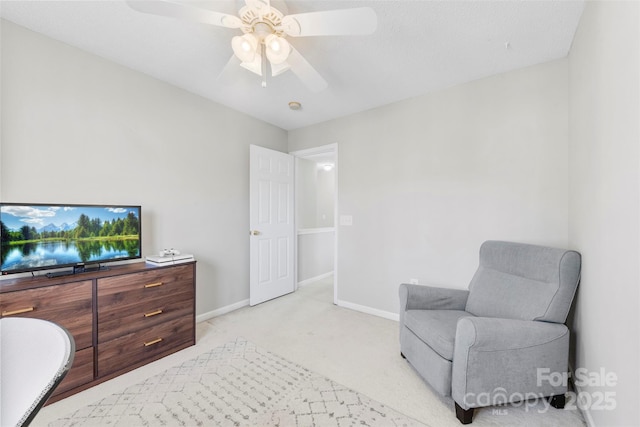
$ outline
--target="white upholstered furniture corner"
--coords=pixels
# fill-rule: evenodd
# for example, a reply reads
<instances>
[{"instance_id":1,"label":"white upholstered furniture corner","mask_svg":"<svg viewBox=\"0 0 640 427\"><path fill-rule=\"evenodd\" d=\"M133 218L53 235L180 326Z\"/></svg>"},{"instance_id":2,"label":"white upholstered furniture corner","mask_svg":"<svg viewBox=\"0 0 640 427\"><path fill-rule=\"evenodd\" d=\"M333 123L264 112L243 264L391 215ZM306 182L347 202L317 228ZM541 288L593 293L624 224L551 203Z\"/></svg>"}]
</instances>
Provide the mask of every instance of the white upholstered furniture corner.
<instances>
[{"instance_id":1,"label":"white upholstered furniture corner","mask_svg":"<svg viewBox=\"0 0 640 427\"><path fill-rule=\"evenodd\" d=\"M38 319L14 317L0 318L0 426L28 426L37 413L46 402L71 367L75 352L75 344L73 338L66 329L49 321Z\"/></svg>"}]
</instances>

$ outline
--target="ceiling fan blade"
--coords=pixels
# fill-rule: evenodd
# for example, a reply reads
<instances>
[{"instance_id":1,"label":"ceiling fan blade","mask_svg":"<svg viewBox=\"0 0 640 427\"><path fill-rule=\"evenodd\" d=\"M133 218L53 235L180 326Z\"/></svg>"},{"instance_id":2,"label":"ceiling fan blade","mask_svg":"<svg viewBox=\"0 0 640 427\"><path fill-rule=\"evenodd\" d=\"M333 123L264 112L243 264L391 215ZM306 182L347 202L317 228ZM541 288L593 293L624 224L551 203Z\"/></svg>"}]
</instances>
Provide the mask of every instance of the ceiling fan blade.
<instances>
[{"instance_id":1,"label":"ceiling fan blade","mask_svg":"<svg viewBox=\"0 0 640 427\"><path fill-rule=\"evenodd\" d=\"M324 79L313 67L295 48L291 47L291 52L287 60L287 61L291 66L290 70L313 92L319 92L327 88L328 84Z\"/></svg>"},{"instance_id":2,"label":"ceiling fan blade","mask_svg":"<svg viewBox=\"0 0 640 427\"><path fill-rule=\"evenodd\" d=\"M282 29L289 35L294 37L303 36L355 35L365 35L373 33L377 27L377 16L374 10L368 7L325 11L304 13L289 15L285 16L282 21Z\"/></svg>"},{"instance_id":3,"label":"ceiling fan blade","mask_svg":"<svg viewBox=\"0 0 640 427\"><path fill-rule=\"evenodd\" d=\"M170 17L190 21L231 28L240 28L243 22L236 16L195 7L174 1L168 0L159 1L139 0L126 0L127 4L132 8L140 12Z\"/></svg>"},{"instance_id":4,"label":"ceiling fan blade","mask_svg":"<svg viewBox=\"0 0 640 427\"><path fill-rule=\"evenodd\" d=\"M227 63L217 77L218 83L225 85L234 85L237 80L237 74L238 68L242 62L233 54Z\"/></svg>"}]
</instances>

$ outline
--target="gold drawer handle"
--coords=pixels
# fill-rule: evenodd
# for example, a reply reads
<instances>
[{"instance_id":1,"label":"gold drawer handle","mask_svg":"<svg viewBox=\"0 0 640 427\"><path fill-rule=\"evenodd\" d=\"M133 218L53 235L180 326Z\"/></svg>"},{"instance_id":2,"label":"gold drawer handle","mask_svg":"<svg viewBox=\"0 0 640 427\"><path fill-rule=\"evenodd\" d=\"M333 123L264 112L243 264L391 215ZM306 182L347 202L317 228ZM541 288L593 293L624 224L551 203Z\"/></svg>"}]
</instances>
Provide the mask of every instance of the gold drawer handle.
<instances>
[{"instance_id":1,"label":"gold drawer handle","mask_svg":"<svg viewBox=\"0 0 640 427\"><path fill-rule=\"evenodd\" d=\"M144 316L146 318L161 314L163 313L163 310L161 309L151 312L147 313L145 313Z\"/></svg>"},{"instance_id":2,"label":"gold drawer handle","mask_svg":"<svg viewBox=\"0 0 640 427\"><path fill-rule=\"evenodd\" d=\"M158 338L156 339L148 342L144 342L144 346L147 347L158 343L164 340L162 338Z\"/></svg>"},{"instance_id":3,"label":"gold drawer handle","mask_svg":"<svg viewBox=\"0 0 640 427\"><path fill-rule=\"evenodd\" d=\"M163 282L155 282L157 283L153 283L144 285L145 288L149 288L156 287L163 285Z\"/></svg>"},{"instance_id":4,"label":"gold drawer handle","mask_svg":"<svg viewBox=\"0 0 640 427\"><path fill-rule=\"evenodd\" d=\"M2 312L2 316L7 316L25 313L30 312L35 310L35 307L28 307L30 308L25 308L12 311L6 311Z\"/></svg>"}]
</instances>

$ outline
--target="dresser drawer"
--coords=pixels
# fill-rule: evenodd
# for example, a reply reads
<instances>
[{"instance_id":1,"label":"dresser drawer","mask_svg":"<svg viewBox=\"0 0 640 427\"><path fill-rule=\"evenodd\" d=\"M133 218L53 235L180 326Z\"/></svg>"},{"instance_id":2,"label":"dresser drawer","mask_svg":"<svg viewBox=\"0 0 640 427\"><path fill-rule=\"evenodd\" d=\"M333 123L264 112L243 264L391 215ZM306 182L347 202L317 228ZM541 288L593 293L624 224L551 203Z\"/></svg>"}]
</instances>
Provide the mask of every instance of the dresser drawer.
<instances>
[{"instance_id":1,"label":"dresser drawer","mask_svg":"<svg viewBox=\"0 0 640 427\"><path fill-rule=\"evenodd\" d=\"M123 276L105 278L97 280L97 307L99 313L105 313L111 310L121 310L125 305L138 304L149 299L172 296L187 289L194 289L194 269L192 265L186 265L171 268L154 270Z\"/></svg>"},{"instance_id":2,"label":"dresser drawer","mask_svg":"<svg viewBox=\"0 0 640 427\"><path fill-rule=\"evenodd\" d=\"M98 345L98 377L105 376L123 370L131 369L132 365L149 359L153 359L164 354L169 354L189 345L195 344L195 331L193 327L193 318L191 316L184 318L178 318L144 330L124 335L115 339Z\"/></svg>"},{"instance_id":3,"label":"dresser drawer","mask_svg":"<svg viewBox=\"0 0 640 427\"><path fill-rule=\"evenodd\" d=\"M56 395L84 384L91 382L94 378L94 348L92 347L77 351L76 351L73 363L71 368L64 379L56 389L53 395Z\"/></svg>"},{"instance_id":4,"label":"dresser drawer","mask_svg":"<svg viewBox=\"0 0 640 427\"><path fill-rule=\"evenodd\" d=\"M194 313L194 293L191 287L187 292L182 292L172 296L168 296L142 301L138 304L125 306L119 310L109 310L102 312L98 312L98 343L103 343L125 334L152 327L178 317L193 319Z\"/></svg>"},{"instance_id":5,"label":"dresser drawer","mask_svg":"<svg viewBox=\"0 0 640 427\"><path fill-rule=\"evenodd\" d=\"M3 293L0 297L0 317L15 316L37 318L51 321L64 327L73 335L77 351L92 346L93 340L92 334L93 326L92 293L92 281L87 281L78 282L32 289Z\"/></svg>"}]
</instances>

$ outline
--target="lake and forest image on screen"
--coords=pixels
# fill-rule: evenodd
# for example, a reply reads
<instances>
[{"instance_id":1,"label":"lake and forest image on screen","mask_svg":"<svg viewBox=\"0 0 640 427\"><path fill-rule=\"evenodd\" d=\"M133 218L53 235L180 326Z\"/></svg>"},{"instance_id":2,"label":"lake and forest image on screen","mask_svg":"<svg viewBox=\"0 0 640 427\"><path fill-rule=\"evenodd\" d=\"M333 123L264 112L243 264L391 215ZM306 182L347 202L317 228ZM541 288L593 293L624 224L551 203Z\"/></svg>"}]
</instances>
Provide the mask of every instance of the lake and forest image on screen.
<instances>
[{"instance_id":1,"label":"lake and forest image on screen","mask_svg":"<svg viewBox=\"0 0 640 427\"><path fill-rule=\"evenodd\" d=\"M1 256L1 271L5 273L50 268L81 263L95 263L140 257L140 207L85 206L31 205L4 204L0 206Z\"/></svg>"}]
</instances>

